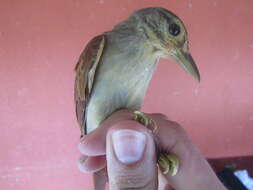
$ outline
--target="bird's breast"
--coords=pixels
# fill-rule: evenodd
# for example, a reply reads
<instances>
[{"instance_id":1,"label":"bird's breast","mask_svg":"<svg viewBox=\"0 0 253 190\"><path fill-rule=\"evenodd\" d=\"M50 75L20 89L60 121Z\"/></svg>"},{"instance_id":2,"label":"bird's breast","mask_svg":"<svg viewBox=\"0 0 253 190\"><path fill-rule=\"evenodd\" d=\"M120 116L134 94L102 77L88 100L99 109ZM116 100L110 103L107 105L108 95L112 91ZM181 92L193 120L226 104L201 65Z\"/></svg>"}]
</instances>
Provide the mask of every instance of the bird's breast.
<instances>
[{"instance_id":1,"label":"bird's breast","mask_svg":"<svg viewBox=\"0 0 253 190\"><path fill-rule=\"evenodd\" d=\"M111 48L112 49L107 49L104 54L97 70L92 91L91 97L87 109L87 118L86 122L87 126L87 131L89 132L98 127L101 122L111 114L119 109L126 108L136 110L140 109L143 102L144 98L149 82L156 67L156 59L151 55L140 52L122 52L117 49Z\"/></svg>"}]
</instances>

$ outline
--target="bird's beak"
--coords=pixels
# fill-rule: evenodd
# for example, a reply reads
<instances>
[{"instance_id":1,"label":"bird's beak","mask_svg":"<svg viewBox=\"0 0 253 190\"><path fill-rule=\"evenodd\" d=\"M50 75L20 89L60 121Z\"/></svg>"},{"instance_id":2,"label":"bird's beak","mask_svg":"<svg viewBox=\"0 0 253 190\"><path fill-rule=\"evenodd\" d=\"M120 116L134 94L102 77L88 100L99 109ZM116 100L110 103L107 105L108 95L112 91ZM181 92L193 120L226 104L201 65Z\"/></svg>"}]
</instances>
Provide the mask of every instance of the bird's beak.
<instances>
[{"instance_id":1,"label":"bird's beak","mask_svg":"<svg viewBox=\"0 0 253 190\"><path fill-rule=\"evenodd\" d=\"M173 54L174 54L173 56L176 60L183 68L185 70L190 74L197 80L200 81L200 75L197 67L194 60L193 59L191 55L188 51L185 52L184 50L180 48L181 49L176 49Z\"/></svg>"}]
</instances>

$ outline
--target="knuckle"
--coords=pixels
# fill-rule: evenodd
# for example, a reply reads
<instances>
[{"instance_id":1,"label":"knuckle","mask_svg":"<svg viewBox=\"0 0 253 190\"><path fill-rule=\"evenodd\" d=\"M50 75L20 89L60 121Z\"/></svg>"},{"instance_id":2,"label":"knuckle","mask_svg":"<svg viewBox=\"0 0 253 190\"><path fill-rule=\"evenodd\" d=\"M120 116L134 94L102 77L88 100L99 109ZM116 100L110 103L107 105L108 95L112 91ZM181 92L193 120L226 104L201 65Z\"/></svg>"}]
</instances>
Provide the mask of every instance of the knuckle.
<instances>
[{"instance_id":1,"label":"knuckle","mask_svg":"<svg viewBox=\"0 0 253 190\"><path fill-rule=\"evenodd\" d=\"M85 163L88 157L89 156L81 155L78 161L78 162L83 164L84 163Z\"/></svg>"},{"instance_id":2,"label":"knuckle","mask_svg":"<svg viewBox=\"0 0 253 190\"><path fill-rule=\"evenodd\" d=\"M118 175L117 177L116 175L113 181L111 181L115 187L118 187L118 189L145 189L145 187L149 186L149 185L151 182L150 178L148 176L142 175Z\"/></svg>"},{"instance_id":3,"label":"knuckle","mask_svg":"<svg viewBox=\"0 0 253 190\"><path fill-rule=\"evenodd\" d=\"M121 121L128 120L132 118L132 114L129 110L123 109L124 110L120 110L115 112L110 116L102 122L101 127L109 127L114 125L120 122Z\"/></svg>"},{"instance_id":4,"label":"knuckle","mask_svg":"<svg viewBox=\"0 0 253 190\"><path fill-rule=\"evenodd\" d=\"M168 118L165 114L159 113L154 113L152 114L151 115L151 116L159 118L159 119L168 120Z\"/></svg>"},{"instance_id":5,"label":"knuckle","mask_svg":"<svg viewBox=\"0 0 253 190\"><path fill-rule=\"evenodd\" d=\"M172 121L169 121L170 128L174 131L176 135L181 136L185 135L186 133L184 129L181 125L176 122Z\"/></svg>"}]
</instances>

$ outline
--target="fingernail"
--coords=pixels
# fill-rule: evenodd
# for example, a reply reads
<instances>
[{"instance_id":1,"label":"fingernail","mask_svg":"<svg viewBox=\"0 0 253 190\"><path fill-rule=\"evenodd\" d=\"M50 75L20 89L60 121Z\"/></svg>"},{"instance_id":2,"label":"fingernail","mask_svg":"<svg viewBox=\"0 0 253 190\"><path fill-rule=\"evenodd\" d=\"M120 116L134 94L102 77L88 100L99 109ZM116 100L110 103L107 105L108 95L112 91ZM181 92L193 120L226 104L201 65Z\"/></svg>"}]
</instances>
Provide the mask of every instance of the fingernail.
<instances>
[{"instance_id":1,"label":"fingernail","mask_svg":"<svg viewBox=\"0 0 253 190\"><path fill-rule=\"evenodd\" d=\"M126 129L122 129L124 130L119 130L112 133L112 140L115 153L119 161L125 164L129 164L134 163L140 160L141 159L144 152L145 147L146 143L146 137L143 133L132 130Z\"/></svg>"}]
</instances>

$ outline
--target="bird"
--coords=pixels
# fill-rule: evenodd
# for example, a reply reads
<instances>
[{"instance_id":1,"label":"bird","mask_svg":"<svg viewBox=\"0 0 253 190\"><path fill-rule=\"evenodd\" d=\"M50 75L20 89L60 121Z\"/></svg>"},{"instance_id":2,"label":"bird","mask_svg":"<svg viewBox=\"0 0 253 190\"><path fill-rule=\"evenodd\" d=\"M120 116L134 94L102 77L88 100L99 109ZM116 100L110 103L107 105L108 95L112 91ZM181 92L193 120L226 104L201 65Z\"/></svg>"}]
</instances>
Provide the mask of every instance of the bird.
<instances>
[{"instance_id":1,"label":"bird","mask_svg":"<svg viewBox=\"0 0 253 190\"><path fill-rule=\"evenodd\" d=\"M199 71L189 51L189 44L186 27L181 19L172 12L164 8L158 7L149 7L134 11L129 17L113 27L113 29L96 36L90 40L81 54L75 68L76 73L74 91L74 98L76 106L76 115L81 131L81 137L98 128L102 122L114 112L121 109L126 109L133 110L137 121L153 121L149 118L144 113L140 112L151 78L157 67L160 58L170 59L176 62L188 73L200 82L200 76ZM166 165L166 158L173 158L165 155L165 159L161 159L160 165Z\"/></svg>"}]
</instances>

